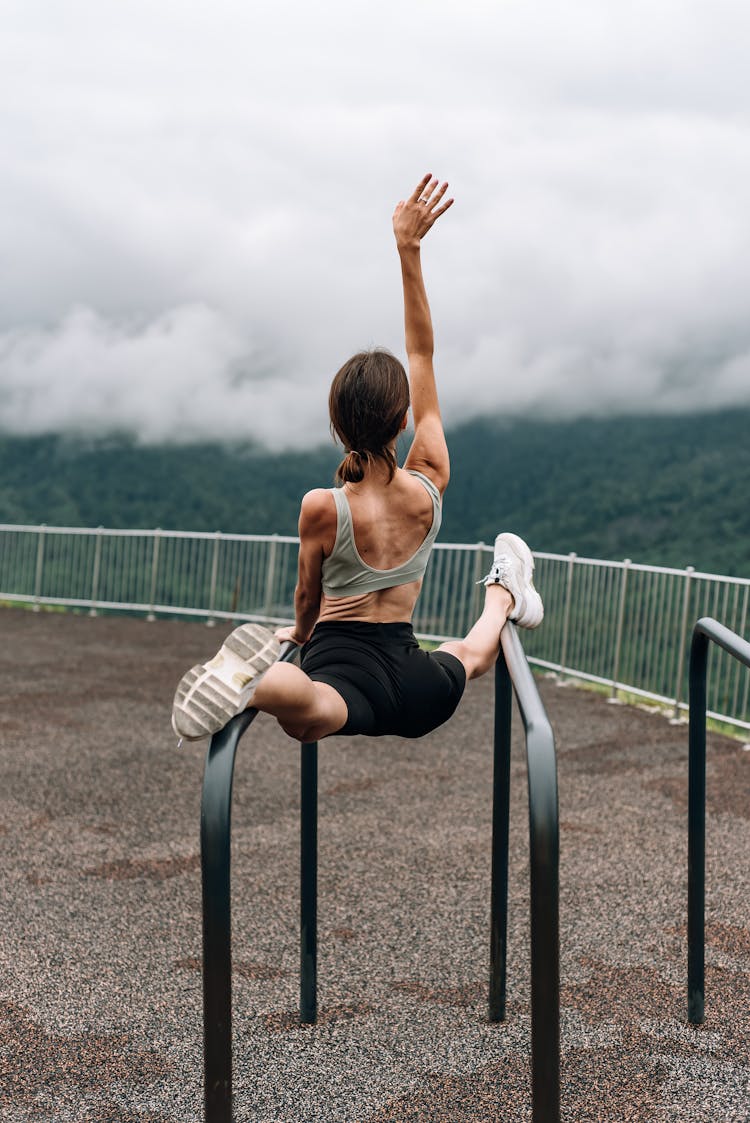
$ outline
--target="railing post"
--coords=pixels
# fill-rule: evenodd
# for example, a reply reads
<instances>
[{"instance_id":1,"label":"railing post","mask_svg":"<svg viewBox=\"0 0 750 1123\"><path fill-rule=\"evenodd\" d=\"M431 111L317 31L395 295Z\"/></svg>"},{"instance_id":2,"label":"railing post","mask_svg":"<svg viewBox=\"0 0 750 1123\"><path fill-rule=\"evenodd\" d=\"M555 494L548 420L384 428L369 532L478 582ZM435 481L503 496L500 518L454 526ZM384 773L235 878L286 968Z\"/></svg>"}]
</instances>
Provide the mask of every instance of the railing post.
<instances>
[{"instance_id":1,"label":"railing post","mask_svg":"<svg viewBox=\"0 0 750 1123\"><path fill-rule=\"evenodd\" d=\"M619 678L620 660L626 598L627 582L631 558L624 559L619 598L612 680L610 701L617 701L617 685Z\"/></svg>"},{"instance_id":2,"label":"railing post","mask_svg":"<svg viewBox=\"0 0 750 1123\"><path fill-rule=\"evenodd\" d=\"M674 695L675 701L674 705L673 720L677 721L679 717L679 712L682 690L682 683L687 635L687 627L689 603L692 576L695 571L693 566L688 566L685 571L685 580L680 631L678 646L677 666Z\"/></svg>"},{"instance_id":3,"label":"railing post","mask_svg":"<svg viewBox=\"0 0 750 1123\"><path fill-rule=\"evenodd\" d=\"M152 557L151 580L149 602L149 611L147 615L147 620L153 622L155 619L154 607L156 598L156 589L161 528L156 528L154 532L154 537Z\"/></svg>"},{"instance_id":4,"label":"railing post","mask_svg":"<svg viewBox=\"0 0 750 1123\"><path fill-rule=\"evenodd\" d=\"M33 612L40 612L40 602L42 583L43 570L45 546L46 524L41 524L38 529L38 538L36 564L35 581L34 603Z\"/></svg>"},{"instance_id":5,"label":"railing post","mask_svg":"<svg viewBox=\"0 0 750 1123\"><path fill-rule=\"evenodd\" d=\"M264 601L264 613L267 618L271 615L271 606L273 602L273 592L275 580L276 559L277 549L277 537L275 534L270 542Z\"/></svg>"},{"instance_id":6,"label":"railing post","mask_svg":"<svg viewBox=\"0 0 750 1123\"><path fill-rule=\"evenodd\" d=\"M689 671L689 771L688 804L688 1021L692 1024L702 1024L704 1020L704 934L705 912L705 785L706 763L706 713L708 637L695 628L691 645Z\"/></svg>"},{"instance_id":7,"label":"railing post","mask_svg":"<svg viewBox=\"0 0 750 1123\"><path fill-rule=\"evenodd\" d=\"M500 648L495 668L495 695L491 869L491 904L489 1019L492 1023L505 1020L506 984L509 821L512 700L512 684L504 654Z\"/></svg>"},{"instance_id":8,"label":"railing post","mask_svg":"<svg viewBox=\"0 0 750 1123\"><path fill-rule=\"evenodd\" d=\"M300 1023L311 1024L316 1021L317 1009L316 985L317 975L317 775L318 743L305 743L300 745L301 757L300 858Z\"/></svg>"},{"instance_id":9,"label":"railing post","mask_svg":"<svg viewBox=\"0 0 750 1123\"><path fill-rule=\"evenodd\" d=\"M209 617L206 622L207 626L211 627L215 626L215 620L213 614L215 607L215 601L218 571L218 565L219 543L222 532L216 531L215 534L212 560L209 595Z\"/></svg>"},{"instance_id":10,"label":"railing post","mask_svg":"<svg viewBox=\"0 0 750 1123\"><path fill-rule=\"evenodd\" d=\"M560 666L563 673L566 666L570 615L573 573L574 566L577 555L574 551L568 555L568 562L566 586L566 592L563 617L560 662Z\"/></svg>"},{"instance_id":11,"label":"railing post","mask_svg":"<svg viewBox=\"0 0 750 1123\"><path fill-rule=\"evenodd\" d=\"M92 617L97 617L97 612L96 604L98 597L98 589L100 569L101 554L102 532L103 527L99 526L96 532L91 592L91 607L88 614Z\"/></svg>"},{"instance_id":12,"label":"railing post","mask_svg":"<svg viewBox=\"0 0 750 1123\"><path fill-rule=\"evenodd\" d=\"M485 542L480 542L476 544L474 556L472 583L473 595L470 607L471 615L471 621L480 616L484 590L480 583L484 574L484 560ZM466 629L468 631L469 623Z\"/></svg>"}]
</instances>

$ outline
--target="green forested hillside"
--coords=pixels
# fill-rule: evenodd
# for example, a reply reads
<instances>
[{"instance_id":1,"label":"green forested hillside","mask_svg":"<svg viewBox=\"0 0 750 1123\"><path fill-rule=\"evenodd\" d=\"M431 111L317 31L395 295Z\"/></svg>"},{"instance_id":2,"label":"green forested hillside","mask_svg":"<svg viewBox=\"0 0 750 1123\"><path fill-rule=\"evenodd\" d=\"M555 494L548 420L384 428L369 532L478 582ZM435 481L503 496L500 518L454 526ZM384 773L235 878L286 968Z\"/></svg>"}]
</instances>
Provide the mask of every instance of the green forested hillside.
<instances>
[{"instance_id":1,"label":"green forested hillside","mask_svg":"<svg viewBox=\"0 0 750 1123\"><path fill-rule=\"evenodd\" d=\"M563 423L476 421L449 432L453 474L445 505L442 541L491 541L499 529L516 529L538 550L686 566L750 577L750 411L737 410L698 416L586 419ZM295 533L300 496L310 487L329 484L338 458L332 447L281 456L246 447L216 445L139 447L126 438L84 443L58 436L23 438L0 435L0 522L69 525Z\"/></svg>"}]
</instances>

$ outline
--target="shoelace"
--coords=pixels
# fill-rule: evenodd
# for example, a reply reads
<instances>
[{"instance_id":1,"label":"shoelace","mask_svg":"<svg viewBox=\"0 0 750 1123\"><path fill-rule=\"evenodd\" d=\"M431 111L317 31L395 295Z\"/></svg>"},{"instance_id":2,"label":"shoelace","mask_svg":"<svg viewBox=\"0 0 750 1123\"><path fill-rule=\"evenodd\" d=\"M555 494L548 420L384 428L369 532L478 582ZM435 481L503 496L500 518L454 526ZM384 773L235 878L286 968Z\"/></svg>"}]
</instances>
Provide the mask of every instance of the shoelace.
<instances>
[{"instance_id":1,"label":"shoelace","mask_svg":"<svg viewBox=\"0 0 750 1123\"><path fill-rule=\"evenodd\" d=\"M501 554L495 558L488 574L475 583L482 584L491 579L495 579L498 583L502 583L507 577L511 564L511 559L505 554Z\"/></svg>"}]
</instances>

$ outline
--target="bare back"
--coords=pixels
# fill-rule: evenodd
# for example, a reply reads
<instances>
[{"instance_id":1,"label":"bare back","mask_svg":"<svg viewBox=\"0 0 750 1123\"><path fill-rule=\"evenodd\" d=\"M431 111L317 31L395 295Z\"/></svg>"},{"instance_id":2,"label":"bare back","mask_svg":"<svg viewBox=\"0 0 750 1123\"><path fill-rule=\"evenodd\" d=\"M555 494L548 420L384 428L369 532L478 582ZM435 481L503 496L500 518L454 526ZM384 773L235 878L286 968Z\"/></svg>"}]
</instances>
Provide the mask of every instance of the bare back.
<instances>
[{"instance_id":1,"label":"bare back","mask_svg":"<svg viewBox=\"0 0 750 1123\"><path fill-rule=\"evenodd\" d=\"M419 480L403 469L398 469L390 484L385 483L381 473L371 472L358 484L345 484L345 493L351 511L356 550L365 564L374 569L386 570L400 565L409 560L419 548L430 531L433 519L433 505L429 495ZM423 582L418 580L384 589L347 597L322 597L320 620L348 619L382 623L410 621Z\"/></svg>"}]
</instances>

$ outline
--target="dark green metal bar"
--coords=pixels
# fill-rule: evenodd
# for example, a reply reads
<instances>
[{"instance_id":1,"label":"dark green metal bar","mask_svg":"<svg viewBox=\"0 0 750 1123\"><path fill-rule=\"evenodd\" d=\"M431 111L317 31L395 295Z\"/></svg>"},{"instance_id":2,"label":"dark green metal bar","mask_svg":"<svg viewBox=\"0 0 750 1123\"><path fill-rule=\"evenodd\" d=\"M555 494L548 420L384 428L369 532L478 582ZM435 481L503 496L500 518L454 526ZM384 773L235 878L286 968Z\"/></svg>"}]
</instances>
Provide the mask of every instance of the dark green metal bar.
<instances>
[{"instance_id":1,"label":"dark green metal bar","mask_svg":"<svg viewBox=\"0 0 750 1123\"><path fill-rule=\"evenodd\" d=\"M311 1024L316 1021L317 1007L316 981L317 975L317 799L318 777L318 743L301 744L301 802L300 825L300 1023Z\"/></svg>"},{"instance_id":2,"label":"dark green metal bar","mask_svg":"<svg viewBox=\"0 0 750 1123\"><path fill-rule=\"evenodd\" d=\"M230 871L231 867L231 802L235 757L239 739L257 715L257 710L248 709L235 717L211 738L205 764L201 811L201 848L203 928L204 1064L205 1123L232 1123L232 1028ZM293 658L298 648L290 643L283 648L279 659L287 661Z\"/></svg>"},{"instance_id":3,"label":"dark green metal bar","mask_svg":"<svg viewBox=\"0 0 750 1123\"><path fill-rule=\"evenodd\" d=\"M531 917L532 1123L560 1123L559 916L559 820L556 759L554 736L516 630L512 624L507 624L501 634L501 647L512 681L525 729L529 793Z\"/></svg>"},{"instance_id":4,"label":"dark green metal bar","mask_svg":"<svg viewBox=\"0 0 750 1123\"><path fill-rule=\"evenodd\" d=\"M491 908L489 1018L492 1023L505 1020L506 983L508 874L510 779L512 700L512 685L505 658L501 649L495 667L495 695L491 881Z\"/></svg>"},{"instance_id":5,"label":"dark green metal bar","mask_svg":"<svg viewBox=\"0 0 750 1123\"><path fill-rule=\"evenodd\" d=\"M704 1023L705 967L705 835L707 670L709 641L714 642L750 668L750 643L712 618L704 617L696 622L692 635L689 668L689 759L688 814L688 1021L692 1024Z\"/></svg>"},{"instance_id":6,"label":"dark green metal bar","mask_svg":"<svg viewBox=\"0 0 750 1123\"><path fill-rule=\"evenodd\" d=\"M230 861L231 800L235 757L240 736L258 712L249 710L236 717L211 739L206 760L201 813L201 849L203 904L203 953L205 1116L207 1123L232 1123L232 1040Z\"/></svg>"}]
</instances>

